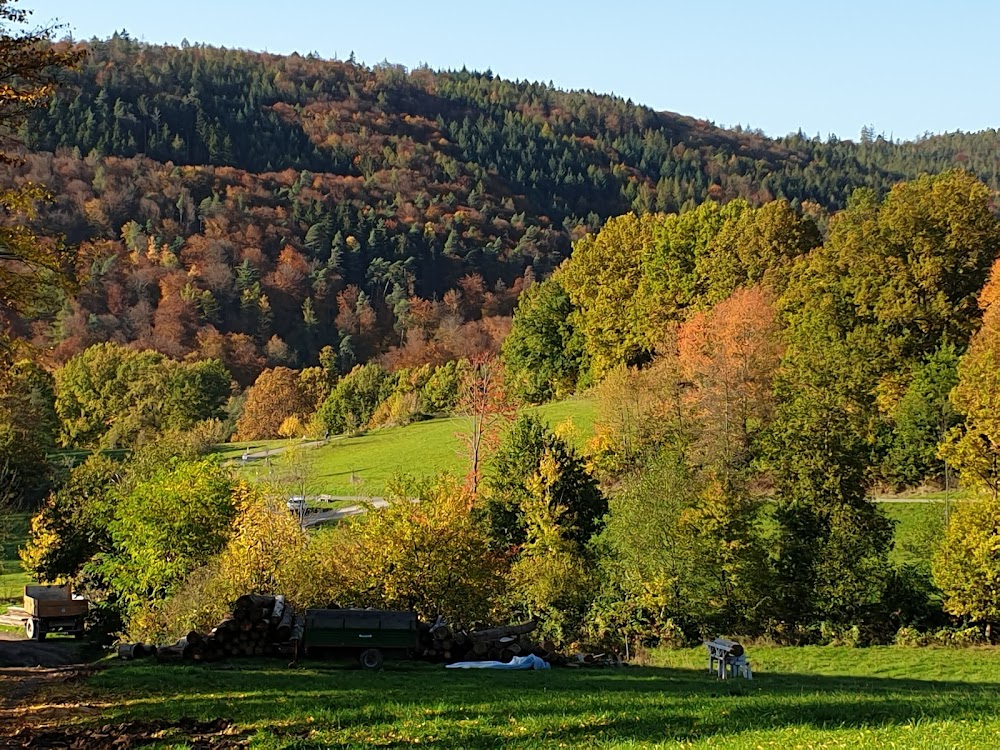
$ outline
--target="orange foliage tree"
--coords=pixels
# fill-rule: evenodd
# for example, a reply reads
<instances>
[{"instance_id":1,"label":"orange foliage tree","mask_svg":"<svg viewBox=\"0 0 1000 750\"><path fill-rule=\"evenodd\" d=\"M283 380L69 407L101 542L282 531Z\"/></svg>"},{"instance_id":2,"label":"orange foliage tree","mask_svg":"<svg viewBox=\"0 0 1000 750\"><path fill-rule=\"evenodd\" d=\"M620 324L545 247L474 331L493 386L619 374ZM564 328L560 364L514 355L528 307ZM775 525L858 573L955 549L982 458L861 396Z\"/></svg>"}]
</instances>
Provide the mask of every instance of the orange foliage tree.
<instances>
[{"instance_id":1,"label":"orange foliage tree","mask_svg":"<svg viewBox=\"0 0 1000 750\"><path fill-rule=\"evenodd\" d=\"M701 452L720 451L716 456L721 466L737 468L748 459L753 438L770 418L773 405L772 382L781 357L780 329L769 295L760 288L737 289L732 295L709 311L697 313L680 327L677 340L679 371L688 415L697 423Z\"/></svg>"},{"instance_id":2,"label":"orange foliage tree","mask_svg":"<svg viewBox=\"0 0 1000 750\"><path fill-rule=\"evenodd\" d=\"M282 423L290 417L297 417L304 422L312 410L309 395L302 389L298 372L283 367L264 370L246 393L246 400L233 437L234 441L256 440L278 437Z\"/></svg>"},{"instance_id":3,"label":"orange foliage tree","mask_svg":"<svg viewBox=\"0 0 1000 750\"><path fill-rule=\"evenodd\" d=\"M471 362L463 377L461 385L457 413L469 419L469 430L459 434L468 448L469 472L467 476L467 484L473 498L478 490L484 458L488 450L497 446L504 425L514 418L515 406L506 389L501 363L495 358L480 356Z\"/></svg>"}]
</instances>

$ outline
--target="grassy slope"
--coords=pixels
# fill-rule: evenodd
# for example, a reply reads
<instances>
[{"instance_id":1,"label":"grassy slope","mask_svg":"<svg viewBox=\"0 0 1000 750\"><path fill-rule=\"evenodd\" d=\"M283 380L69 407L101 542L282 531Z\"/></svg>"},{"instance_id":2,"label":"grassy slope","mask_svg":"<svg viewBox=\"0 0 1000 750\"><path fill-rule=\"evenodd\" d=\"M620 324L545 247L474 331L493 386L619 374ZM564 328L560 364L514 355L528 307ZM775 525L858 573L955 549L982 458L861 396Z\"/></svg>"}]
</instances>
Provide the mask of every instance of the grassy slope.
<instances>
[{"instance_id":1,"label":"grassy slope","mask_svg":"<svg viewBox=\"0 0 1000 750\"><path fill-rule=\"evenodd\" d=\"M929 562L934 550L941 539L944 531L944 503L885 503L880 506L892 520L897 521L895 531L895 545L890 557L895 564L925 564Z\"/></svg>"},{"instance_id":2,"label":"grassy slope","mask_svg":"<svg viewBox=\"0 0 1000 750\"><path fill-rule=\"evenodd\" d=\"M100 716L83 719L98 724L128 719L194 717L199 719L230 718L252 737L255 748L410 747L419 744L442 748L511 747L809 747L978 748L991 746L1000 729L1000 660L994 651L883 648L858 650L831 648L751 648L757 680L721 683L705 674L702 649L653 652L650 667L609 670L555 670L539 673L454 671L423 665L393 664L377 675L314 663L292 671L277 663L246 664L242 668L166 667L140 663L116 665L90 679L90 704L104 706Z\"/></svg>"},{"instance_id":3,"label":"grassy slope","mask_svg":"<svg viewBox=\"0 0 1000 750\"><path fill-rule=\"evenodd\" d=\"M7 605L22 602L23 586L29 582L28 576L22 571L18 554L18 549L26 542L29 525L30 515L26 513L14 513L10 518L10 522L2 544L0 544L0 611L5 611Z\"/></svg>"},{"instance_id":4,"label":"grassy slope","mask_svg":"<svg viewBox=\"0 0 1000 750\"><path fill-rule=\"evenodd\" d=\"M307 494L356 495L379 496L384 493L386 482L401 472L421 479L444 471L461 475L467 470L463 444L459 434L467 428L465 419L455 417L415 423L410 425L373 431L361 437L334 439L321 448L309 449L304 453L311 465ZM527 409L541 417L554 428L566 429L571 419L572 429L568 436L581 448L593 433L594 405L588 400L570 400ZM256 461L244 470L252 475L266 480L273 468L267 462ZM242 450L230 451L232 457L238 458ZM269 463L280 464L279 459L275 458Z\"/></svg>"}]
</instances>

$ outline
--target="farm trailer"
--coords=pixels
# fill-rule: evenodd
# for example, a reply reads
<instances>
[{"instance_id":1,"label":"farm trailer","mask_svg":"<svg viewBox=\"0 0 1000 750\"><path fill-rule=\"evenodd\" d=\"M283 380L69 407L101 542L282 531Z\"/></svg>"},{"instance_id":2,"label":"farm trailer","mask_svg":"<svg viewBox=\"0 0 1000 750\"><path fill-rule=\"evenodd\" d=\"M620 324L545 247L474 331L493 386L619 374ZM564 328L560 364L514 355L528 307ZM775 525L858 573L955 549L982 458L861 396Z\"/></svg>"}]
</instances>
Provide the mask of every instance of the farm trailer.
<instances>
[{"instance_id":1,"label":"farm trailer","mask_svg":"<svg viewBox=\"0 0 1000 750\"><path fill-rule=\"evenodd\" d=\"M43 640L50 632L63 632L79 638L83 637L86 617L88 612L89 604L87 599L73 595L71 587L67 585L27 585L24 589L24 609L27 616L25 623L25 631L28 639Z\"/></svg>"},{"instance_id":2,"label":"farm trailer","mask_svg":"<svg viewBox=\"0 0 1000 750\"><path fill-rule=\"evenodd\" d=\"M413 612L354 609L306 609L302 647L303 655L314 656L327 654L357 656L362 667L372 670L381 669L385 656L408 658L419 648L417 618Z\"/></svg>"}]
</instances>

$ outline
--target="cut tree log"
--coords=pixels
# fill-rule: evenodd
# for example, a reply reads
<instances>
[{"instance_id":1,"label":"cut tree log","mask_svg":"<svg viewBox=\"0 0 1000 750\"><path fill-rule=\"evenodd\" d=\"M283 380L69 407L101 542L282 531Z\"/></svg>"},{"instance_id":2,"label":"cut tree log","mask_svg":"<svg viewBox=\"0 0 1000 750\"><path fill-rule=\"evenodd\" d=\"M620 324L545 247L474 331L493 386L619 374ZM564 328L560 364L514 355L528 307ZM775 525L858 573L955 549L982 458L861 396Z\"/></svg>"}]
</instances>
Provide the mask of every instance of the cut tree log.
<instances>
[{"instance_id":1,"label":"cut tree log","mask_svg":"<svg viewBox=\"0 0 1000 750\"><path fill-rule=\"evenodd\" d=\"M285 598L282 594L275 597L275 601L270 616L270 625L272 628L276 628L280 621L286 606Z\"/></svg>"},{"instance_id":2,"label":"cut tree log","mask_svg":"<svg viewBox=\"0 0 1000 750\"><path fill-rule=\"evenodd\" d=\"M274 607L275 597L267 595L246 594L240 597L236 600L233 609L233 616L238 620L255 622L269 616Z\"/></svg>"},{"instance_id":3,"label":"cut tree log","mask_svg":"<svg viewBox=\"0 0 1000 750\"><path fill-rule=\"evenodd\" d=\"M481 630L473 631L468 635L475 641L488 640L495 640L507 636L514 636L529 633L536 629L538 621L532 620L519 625L499 627Z\"/></svg>"},{"instance_id":4,"label":"cut tree log","mask_svg":"<svg viewBox=\"0 0 1000 750\"><path fill-rule=\"evenodd\" d=\"M282 615L275 630L275 640L280 642L287 641L293 638L292 631L293 631L296 618L292 609L289 605L283 608Z\"/></svg>"}]
</instances>

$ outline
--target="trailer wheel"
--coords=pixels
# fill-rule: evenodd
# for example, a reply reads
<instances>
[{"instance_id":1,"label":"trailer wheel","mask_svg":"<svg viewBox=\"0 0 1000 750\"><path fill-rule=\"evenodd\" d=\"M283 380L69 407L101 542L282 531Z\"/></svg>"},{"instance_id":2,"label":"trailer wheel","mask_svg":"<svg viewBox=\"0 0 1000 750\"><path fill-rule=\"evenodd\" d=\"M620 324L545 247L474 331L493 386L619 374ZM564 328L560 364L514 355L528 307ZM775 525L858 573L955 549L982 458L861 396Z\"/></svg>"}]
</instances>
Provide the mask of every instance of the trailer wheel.
<instances>
[{"instance_id":1,"label":"trailer wheel","mask_svg":"<svg viewBox=\"0 0 1000 750\"><path fill-rule=\"evenodd\" d=\"M384 658L382 652L377 649L367 649L361 652L359 659L361 665L364 669L374 671L380 670L383 666Z\"/></svg>"},{"instance_id":2,"label":"trailer wheel","mask_svg":"<svg viewBox=\"0 0 1000 750\"><path fill-rule=\"evenodd\" d=\"M38 621L33 618L29 618L25 623L25 630L27 638L40 641L45 639L46 633L42 630Z\"/></svg>"}]
</instances>

